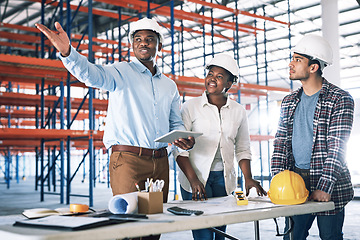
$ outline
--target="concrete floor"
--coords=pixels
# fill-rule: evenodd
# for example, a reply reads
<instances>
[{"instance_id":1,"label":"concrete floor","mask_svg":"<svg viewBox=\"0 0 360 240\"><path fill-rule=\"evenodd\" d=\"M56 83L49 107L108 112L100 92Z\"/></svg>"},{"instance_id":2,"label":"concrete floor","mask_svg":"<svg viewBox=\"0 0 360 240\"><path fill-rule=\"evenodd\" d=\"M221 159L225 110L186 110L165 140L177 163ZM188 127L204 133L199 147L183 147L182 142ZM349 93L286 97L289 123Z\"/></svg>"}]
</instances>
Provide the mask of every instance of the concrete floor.
<instances>
[{"instance_id":1,"label":"concrete floor","mask_svg":"<svg viewBox=\"0 0 360 240\"><path fill-rule=\"evenodd\" d=\"M41 207L54 209L61 207L68 207L64 204L60 204L60 195L45 194L45 201L40 202L40 192L34 190L34 179L30 179L17 183L12 181L9 189L7 189L5 184L0 183L0 224L12 224L14 221L25 218L21 215L24 209L37 208ZM346 208L346 214L344 226L344 239L355 240L360 238L360 231L358 223L360 222L360 200L353 200ZM112 195L110 190L105 183L98 183L94 191L94 204L93 208L98 210L107 208L107 204ZM254 239L254 224L251 222L229 225L227 229L227 233L241 239ZM276 236L275 224L273 219L259 221L261 239L272 240L279 240L282 238ZM161 235L161 240L170 240L175 239L179 240L186 239L192 239L191 231L184 231L182 232L168 233ZM73 184L72 191L73 194L88 194L87 190L88 184L80 182ZM70 203L76 203L89 204L88 198L80 197L71 197ZM319 239L315 221L310 233L308 239L312 240ZM281 230L283 225L283 217L278 219ZM356 189L356 195L360 197L360 189ZM173 199L173 196L169 196L169 199Z\"/></svg>"}]
</instances>

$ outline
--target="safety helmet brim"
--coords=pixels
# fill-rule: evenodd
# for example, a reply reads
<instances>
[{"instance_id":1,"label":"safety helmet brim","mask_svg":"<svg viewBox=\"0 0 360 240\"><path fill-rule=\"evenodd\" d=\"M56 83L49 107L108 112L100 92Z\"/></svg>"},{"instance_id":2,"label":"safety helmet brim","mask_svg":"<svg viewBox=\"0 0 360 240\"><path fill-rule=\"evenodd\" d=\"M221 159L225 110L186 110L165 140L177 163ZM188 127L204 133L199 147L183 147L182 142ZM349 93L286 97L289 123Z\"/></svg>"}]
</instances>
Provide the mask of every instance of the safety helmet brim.
<instances>
[{"instance_id":1,"label":"safety helmet brim","mask_svg":"<svg viewBox=\"0 0 360 240\"><path fill-rule=\"evenodd\" d=\"M129 37L131 44L133 41L133 37L135 32L143 30L148 30L153 31L158 34L160 43L163 43L164 39L162 32L161 32L159 24L153 19L145 18L143 18L139 20L130 24L130 29L128 37Z\"/></svg>"},{"instance_id":2,"label":"safety helmet brim","mask_svg":"<svg viewBox=\"0 0 360 240\"><path fill-rule=\"evenodd\" d=\"M314 60L318 60L320 62L322 70L325 66L330 65L332 64L333 60L333 54L332 49L329 43L323 37L313 34L310 34L306 35L297 43L295 47L291 49L291 53L296 53L306 55L310 57Z\"/></svg>"},{"instance_id":3,"label":"safety helmet brim","mask_svg":"<svg viewBox=\"0 0 360 240\"><path fill-rule=\"evenodd\" d=\"M238 80L239 76L239 71L240 71L238 66L237 63L234 58L229 55L224 53L220 53L220 54L215 55L213 59L207 64L205 65L206 69L208 69L212 66L216 66L221 67L229 72L234 76L234 82L235 84Z\"/></svg>"}]
</instances>

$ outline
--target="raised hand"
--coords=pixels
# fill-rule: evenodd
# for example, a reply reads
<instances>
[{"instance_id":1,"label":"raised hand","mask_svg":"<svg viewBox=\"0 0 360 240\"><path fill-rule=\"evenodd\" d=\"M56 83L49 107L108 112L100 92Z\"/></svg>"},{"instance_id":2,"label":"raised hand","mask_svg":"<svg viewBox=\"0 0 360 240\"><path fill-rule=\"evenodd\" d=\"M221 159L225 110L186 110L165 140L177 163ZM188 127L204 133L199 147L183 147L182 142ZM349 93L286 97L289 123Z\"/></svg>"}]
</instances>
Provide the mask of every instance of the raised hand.
<instances>
[{"instance_id":1,"label":"raised hand","mask_svg":"<svg viewBox=\"0 0 360 240\"><path fill-rule=\"evenodd\" d=\"M70 55L70 41L67 34L63 29L60 24L61 23L55 22L55 27L58 31L53 31L41 24L37 23L35 25L50 41L56 49L60 52L62 56L66 57Z\"/></svg>"}]
</instances>

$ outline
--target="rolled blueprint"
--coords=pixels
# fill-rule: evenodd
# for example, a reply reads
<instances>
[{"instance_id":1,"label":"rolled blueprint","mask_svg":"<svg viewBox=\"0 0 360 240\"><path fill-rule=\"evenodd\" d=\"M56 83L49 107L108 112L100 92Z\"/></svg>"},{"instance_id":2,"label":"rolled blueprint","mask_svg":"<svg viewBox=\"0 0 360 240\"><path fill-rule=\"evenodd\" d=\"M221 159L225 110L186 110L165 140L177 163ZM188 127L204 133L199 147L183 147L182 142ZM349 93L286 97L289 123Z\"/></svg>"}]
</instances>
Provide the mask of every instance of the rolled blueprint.
<instances>
[{"instance_id":1,"label":"rolled blueprint","mask_svg":"<svg viewBox=\"0 0 360 240\"><path fill-rule=\"evenodd\" d=\"M136 192L131 192L133 193L122 194L113 196L110 200L108 204L108 208L111 213L116 214L128 214L137 213L138 209L138 193Z\"/></svg>"}]
</instances>

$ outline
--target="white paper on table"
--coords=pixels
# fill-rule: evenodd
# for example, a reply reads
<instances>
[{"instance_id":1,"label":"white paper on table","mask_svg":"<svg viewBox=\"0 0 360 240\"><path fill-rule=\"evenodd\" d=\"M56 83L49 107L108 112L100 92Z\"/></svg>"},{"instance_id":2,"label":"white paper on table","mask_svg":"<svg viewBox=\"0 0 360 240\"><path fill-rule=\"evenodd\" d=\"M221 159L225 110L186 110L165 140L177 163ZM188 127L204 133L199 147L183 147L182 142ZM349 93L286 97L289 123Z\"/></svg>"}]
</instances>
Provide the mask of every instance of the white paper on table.
<instances>
[{"instance_id":1,"label":"white paper on table","mask_svg":"<svg viewBox=\"0 0 360 240\"><path fill-rule=\"evenodd\" d=\"M131 193L115 195L109 200L108 207L109 211L114 214L128 214L137 213L138 209L138 194L137 192L133 192Z\"/></svg>"}]
</instances>

